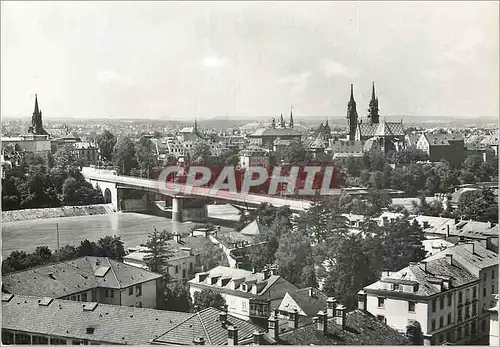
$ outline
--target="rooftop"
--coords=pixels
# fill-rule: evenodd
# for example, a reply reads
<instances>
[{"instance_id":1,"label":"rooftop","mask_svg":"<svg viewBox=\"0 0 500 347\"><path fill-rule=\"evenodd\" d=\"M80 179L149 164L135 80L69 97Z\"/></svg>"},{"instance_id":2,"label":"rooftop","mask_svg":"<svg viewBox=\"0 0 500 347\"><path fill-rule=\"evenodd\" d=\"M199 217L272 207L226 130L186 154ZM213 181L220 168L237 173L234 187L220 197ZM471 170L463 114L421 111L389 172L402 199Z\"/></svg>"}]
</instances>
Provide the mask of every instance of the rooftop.
<instances>
[{"instance_id":1,"label":"rooftop","mask_svg":"<svg viewBox=\"0 0 500 347\"><path fill-rule=\"evenodd\" d=\"M185 320L193 314L188 313L158 310L123 306L92 303L86 303L57 299L45 299L40 297L2 294L2 328L7 329L63 337L115 344L125 344L132 345L145 344ZM87 333L87 328L93 328L92 333Z\"/></svg>"},{"instance_id":2,"label":"rooftop","mask_svg":"<svg viewBox=\"0 0 500 347\"><path fill-rule=\"evenodd\" d=\"M75 293L99 287L117 289L126 288L141 283L157 279L162 277L161 275L132 266L104 257L90 257L90 256L38 267L22 271L15 272L2 276L4 291L20 295L33 295L59 298Z\"/></svg>"},{"instance_id":3,"label":"rooftop","mask_svg":"<svg viewBox=\"0 0 500 347\"><path fill-rule=\"evenodd\" d=\"M380 321L370 314L359 310L355 310L346 314L346 323L345 330L335 323L335 318L328 319L327 334L317 330L316 324L310 324L295 330L292 330L281 334L279 344L290 345L403 345L407 344L404 335Z\"/></svg>"}]
</instances>

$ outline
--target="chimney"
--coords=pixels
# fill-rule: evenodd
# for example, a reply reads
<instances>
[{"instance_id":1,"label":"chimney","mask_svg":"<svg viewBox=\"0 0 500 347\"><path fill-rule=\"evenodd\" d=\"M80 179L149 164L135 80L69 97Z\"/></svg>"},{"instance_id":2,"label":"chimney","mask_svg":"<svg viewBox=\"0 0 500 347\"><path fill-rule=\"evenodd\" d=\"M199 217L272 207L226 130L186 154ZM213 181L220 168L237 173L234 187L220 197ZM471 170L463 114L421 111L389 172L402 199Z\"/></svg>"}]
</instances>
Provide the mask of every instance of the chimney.
<instances>
[{"instance_id":1,"label":"chimney","mask_svg":"<svg viewBox=\"0 0 500 347\"><path fill-rule=\"evenodd\" d=\"M87 327L86 329L86 333L89 334L93 334L95 329L94 327Z\"/></svg>"},{"instance_id":2,"label":"chimney","mask_svg":"<svg viewBox=\"0 0 500 347\"><path fill-rule=\"evenodd\" d=\"M309 293L309 297L313 298L315 297L315 293L313 288L311 287L309 287L308 292Z\"/></svg>"},{"instance_id":3,"label":"chimney","mask_svg":"<svg viewBox=\"0 0 500 347\"><path fill-rule=\"evenodd\" d=\"M453 255L451 254L446 254L446 259L448 264L452 265Z\"/></svg>"},{"instance_id":4,"label":"chimney","mask_svg":"<svg viewBox=\"0 0 500 347\"><path fill-rule=\"evenodd\" d=\"M328 297L326 301L327 305L327 317L329 318L333 318L335 313L336 305L337 304L336 299L332 297Z\"/></svg>"},{"instance_id":5,"label":"chimney","mask_svg":"<svg viewBox=\"0 0 500 347\"><path fill-rule=\"evenodd\" d=\"M445 226L447 227L446 234L446 238L449 238L450 236L450 226L449 225Z\"/></svg>"},{"instance_id":6,"label":"chimney","mask_svg":"<svg viewBox=\"0 0 500 347\"><path fill-rule=\"evenodd\" d=\"M298 311L299 310L295 309L293 311L289 313L289 318L288 325L290 329L297 329L298 327L298 317L299 319Z\"/></svg>"},{"instance_id":7,"label":"chimney","mask_svg":"<svg viewBox=\"0 0 500 347\"><path fill-rule=\"evenodd\" d=\"M256 271L255 267L252 267L252 274L255 274L256 272Z\"/></svg>"},{"instance_id":8,"label":"chimney","mask_svg":"<svg viewBox=\"0 0 500 347\"><path fill-rule=\"evenodd\" d=\"M96 259L96 266L100 266L100 262L99 259Z\"/></svg>"},{"instance_id":9,"label":"chimney","mask_svg":"<svg viewBox=\"0 0 500 347\"><path fill-rule=\"evenodd\" d=\"M226 312L226 314L228 310L228 306L229 305L225 304L223 305L222 305L220 309L222 312Z\"/></svg>"},{"instance_id":10,"label":"chimney","mask_svg":"<svg viewBox=\"0 0 500 347\"><path fill-rule=\"evenodd\" d=\"M256 330L253 333L253 344L256 345L264 345L264 332Z\"/></svg>"},{"instance_id":11,"label":"chimney","mask_svg":"<svg viewBox=\"0 0 500 347\"><path fill-rule=\"evenodd\" d=\"M426 262L422 262L419 264L423 265L421 267L424 272L427 272L427 264Z\"/></svg>"},{"instance_id":12,"label":"chimney","mask_svg":"<svg viewBox=\"0 0 500 347\"><path fill-rule=\"evenodd\" d=\"M228 332L228 345L231 346L238 345L238 330L237 326L233 325L229 325L227 330Z\"/></svg>"},{"instance_id":13,"label":"chimney","mask_svg":"<svg viewBox=\"0 0 500 347\"><path fill-rule=\"evenodd\" d=\"M336 311L336 321L337 325L341 326L342 330L345 330L346 324L346 307L343 305L341 304L337 306Z\"/></svg>"},{"instance_id":14,"label":"chimney","mask_svg":"<svg viewBox=\"0 0 500 347\"><path fill-rule=\"evenodd\" d=\"M219 313L219 319L221 323L223 326L226 325L227 321L227 312L223 311Z\"/></svg>"},{"instance_id":15,"label":"chimney","mask_svg":"<svg viewBox=\"0 0 500 347\"><path fill-rule=\"evenodd\" d=\"M176 243L180 243L181 239L181 235L178 233L177 233L173 235L173 238Z\"/></svg>"},{"instance_id":16,"label":"chimney","mask_svg":"<svg viewBox=\"0 0 500 347\"><path fill-rule=\"evenodd\" d=\"M193 345L205 345L205 341L203 337L198 337L193 340Z\"/></svg>"},{"instance_id":17,"label":"chimney","mask_svg":"<svg viewBox=\"0 0 500 347\"><path fill-rule=\"evenodd\" d=\"M266 280L270 277L270 273L269 269L265 269L263 270L262 271L262 272L264 276L264 280Z\"/></svg>"},{"instance_id":18,"label":"chimney","mask_svg":"<svg viewBox=\"0 0 500 347\"><path fill-rule=\"evenodd\" d=\"M317 330L323 332L326 336L327 330L327 316L325 312L321 311L320 310L317 314Z\"/></svg>"},{"instance_id":19,"label":"chimney","mask_svg":"<svg viewBox=\"0 0 500 347\"><path fill-rule=\"evenodd\" d=\"M270 316L268 320L268 332L271 337L275 340L278 341L279 337L279 321L277 317L274 314Z\"/></svg>"},{"instance_id":20,"label":"chimney","mask_svg":"<svg viewBox=\"0 0 500 347\"><path fill-rule=\"evenodd\" d=\"M366 311L367 309L367 295L365 291L364 290L360 290L358 293L358 310Z\"/></svg>"}]
</instances>

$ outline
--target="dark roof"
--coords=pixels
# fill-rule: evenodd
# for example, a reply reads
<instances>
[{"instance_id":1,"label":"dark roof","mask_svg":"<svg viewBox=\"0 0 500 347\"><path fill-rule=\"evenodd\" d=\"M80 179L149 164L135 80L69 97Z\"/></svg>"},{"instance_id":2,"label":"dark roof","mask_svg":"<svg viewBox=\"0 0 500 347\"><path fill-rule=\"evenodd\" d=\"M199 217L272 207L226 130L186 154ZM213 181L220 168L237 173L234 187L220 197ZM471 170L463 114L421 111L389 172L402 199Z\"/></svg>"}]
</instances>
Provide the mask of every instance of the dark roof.
<instances>
[{"instance_id":1,"label":"dark roof","mask_svg":"<svg viewBox=\"0 0 500 347\"><path fill-rule=\"evenodd\" d=\"M152 341L153 343L158 344L192 345L195 338L203 337L207 345L225 345L228 341L228 325L236 326L238 330L238 341L240 341L251 338L255 330L263 331L261 329L249 322L227 314L227 320L228 324L222 324L219 318L221 311L211 307L209 307L187 318Z\"/></svg>"},{"instance_id":2,"label":"dark roof","mask_svg":"<svg viewBox=\"0 0 500 347\"><path fill-rule=\"evenodd\" d=\"M326 305L327 296L320 291L316 289L312 288L305 288L297 290L296 292L290 292L288 293L295 302L304 312L308 317L313 317L321 310L325 309L327 304ZM313 292L313 296L310 295L310 290L314 291Z\"/></svg>"},{"instance_id":3,"label":"dark roof","mask_svg":"<svg viewBox=\"0 0 500 347\"><path fill-rule=\"evenodd\" d=\"M403 123L401 122L388 122L384 121L379 124L378 125L377 129L375 132L375 136L404 136L404 132Z\"/></svg>"},{"instance_id":4,"label":"dark roof","mask_svg":"<svg viewBox=\"0 0 500 347\"><path fill-rule=\"evenodd\" d=\"M46 300L47 306L38 302L44 298L38 297L14 295L10 300L2 294L2 328L7 329L49 335L108 343L127 344L131 345L144 344L168 330L193 314L187 313L149 309L124 306L76 302L62 299ZM95 329L92 334L87 334L87 326Z\"/></svg>"},{"instance_id":5,"label":"dark roof","mask_svg":"<svg viewBox=\"0 0 500 347\"><path fill-rule=\"evenodd\" d=\"M479 279L454 259L450 265L447 259L443 258L429 260L415 265L410 265L395 273L391 274L389 278L416 282L420 283L412 294L419 296L423 296L428 297L442 292L447 289L442 284L442 279L450 279L452 288L475 282ZM388 279L383 279L365 287L365 290L387 291L392 292L392 289L388 289L386 285Z\"/></svg>"},{"instance_id":6,"label":"dark roof","mask_svg":"<svg viewBox=\"0 0 500 347\"><path fill-rule=\"evenodd\" d=\"M10 293L22 295L32 295L52 297L57 298L99 287L118 289L130 287L136 284L154 280L163 276L158 274L113 260L106 257L89 257L91 256L38 267L22 271L10 273L2 277L4 290Z\"/></svg>"},{"instance_id":7,"label":"dark roof","mask_svg":"<svg viewBox=\"0 0 500 347\"><path fill-rule=\"evenodd\" d=\"M423 135L425 136L431 146L437 146L448 145L452 142L464 141L464 139L463 135L459 133L449 134L438 134L424 133Z\"/></svg>"},{"instance_id":8,"label":"dark roof","mask_svg":"<svg viewBox=\"0 0 500 347\"><path fill-rule=\"evenodd\" d=\"M403 345L407 344L404 335L380 321L370 314L359 310L355 310L346 314L346 326L343 331L340 325L336 325L335 318L328 319L328 326L326 335L317 330L316 324L310 324L301 328L283 333L279 339L279 344L294 345Z\"/></svg>"}]
</instances>

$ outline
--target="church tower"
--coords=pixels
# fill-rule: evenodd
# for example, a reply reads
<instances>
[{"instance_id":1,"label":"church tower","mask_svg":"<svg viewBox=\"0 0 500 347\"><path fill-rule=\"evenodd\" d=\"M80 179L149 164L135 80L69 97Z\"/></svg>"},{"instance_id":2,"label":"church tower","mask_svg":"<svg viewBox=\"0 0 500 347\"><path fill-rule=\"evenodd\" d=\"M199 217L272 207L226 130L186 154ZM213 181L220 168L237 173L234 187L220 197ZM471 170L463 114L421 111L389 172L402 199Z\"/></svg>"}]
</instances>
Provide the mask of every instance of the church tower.
<instances>
[{"instance_id":1,"label":"church tower","mask_svg":"<svg viewBox=\"0 0 500 347\"><path fill-rule=\"evenodd\" d=\"M349 140L354 140L357 126L358 122L358 116L356 108L356 103L354 99L353 90L353 84L351 84L351 88L350 99L348 103L347 114L347 120L348 136Z\"/></svg>"},{"instance_id":2,"label":"church tower","mask_svg":"<svg viewBox=\"0 0 500 347\"><path fill-rule=\"evenodd\" d=\"M293 106L291 107L290 116L289 127L292 128L294 127L293 114Z\"/></svg>"},{"instance_id":3,"label":"church tower","mask_svg":"<svg viewBox=\"0 0 500 347\"><path fill-rule=\"evenodd\" d=\"M372 97L369 104L368 114L368 118L369 118L372 124L378 124L379 122L379 115L378 98L375 97L375 88L374 83L373 81L372 88Z\"/></svg>"},{"instance_id":4,"label":"church tower","mask_svg":"<svg viewBox=\"0 0 500 347\"><path fill-rule=\"evenodd\" d=\"M39 107L37 98L37 94L35 94L35 104L34 111L32 117L32 124L29 131L36 135L45 135L47 134L43 128L42 119L42 113Z\"/></svg>"}]
</instances>

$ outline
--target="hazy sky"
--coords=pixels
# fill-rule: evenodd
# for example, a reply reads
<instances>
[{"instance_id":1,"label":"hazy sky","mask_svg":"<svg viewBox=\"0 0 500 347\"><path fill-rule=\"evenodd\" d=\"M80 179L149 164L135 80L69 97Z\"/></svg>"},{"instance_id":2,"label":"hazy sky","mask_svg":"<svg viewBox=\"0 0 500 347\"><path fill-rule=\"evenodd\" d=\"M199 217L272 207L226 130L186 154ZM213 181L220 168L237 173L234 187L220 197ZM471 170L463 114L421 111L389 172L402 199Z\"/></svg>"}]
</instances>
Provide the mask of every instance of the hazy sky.
<instances>
[{"instance_id":1,"label":"hazy sky","mask_svg":"<svg viewBox=\"0 0 500 347\"><path fill-rule=\"evenodd\" d=\"M1 3L1 115L7 117L31 117L34 96L37 92L44 117L193 119L226 116L266 119L288 113L292 104L297 117L317 116L335 118L345 117L350 83L354 83L359 115L365 116L371 92L371 82L375 80L382 115L408 115L420 117L496 117L498 113L499 77L498 54L498 2L410 2L406 3L304 2L223 2L217 3L173 2L26 2L14 1Z\"/></svg>"}]
</instances>

